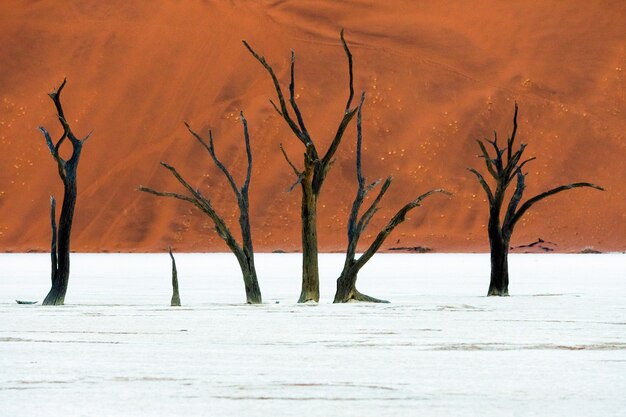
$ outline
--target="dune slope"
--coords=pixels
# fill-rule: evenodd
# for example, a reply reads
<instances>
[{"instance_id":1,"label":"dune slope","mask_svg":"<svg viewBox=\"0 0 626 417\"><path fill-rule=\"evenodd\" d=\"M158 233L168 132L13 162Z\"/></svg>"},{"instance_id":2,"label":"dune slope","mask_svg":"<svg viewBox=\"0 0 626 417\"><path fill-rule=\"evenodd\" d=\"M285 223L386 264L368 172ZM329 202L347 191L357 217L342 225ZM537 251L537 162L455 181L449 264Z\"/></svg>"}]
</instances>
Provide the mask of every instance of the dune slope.
<instances>
[{"instance_id":1,"label":"dune slope","mask_svg":"<svg viewBox=\"0 0 626 417\"><path fill-rule=\"evenodd\" d=\"M483 251L488 248L486 232L487 208L481 188L465 167L483 168L474 141L497 130L503 139L510 132L514 101L520 103L519 138L538 159L528 167L527 197L562 183L586 180L605 186L608 191L575 190L538 204L520 224L512 243L519 246L543 238L557 251L578 251L588 247L603 251L626 250L626 199L622 185L626 176L626 104L626 4L619 2L502 2L482 0L449 6L437 1L271 1L247 2L195 1L181 2L21 1L5 0L0 7L0 116L0 251L47 250L49 237L48 195L62 195L56 168L36 127L43 124L56 135L60 132L47 93L65 77L69 80L62 99L73 129L81 136L95 130L83 153L79 174L79 193L73 238L74 251L162 251L170 244L178 251L226 251L208 219L191 206L137 192L139 184L170 191L183 191L158 162L170 162L209 197L233 226L237 227L236 205L230 189L206 153L184 128L183 120L202 133L213 128L217 153L241 182L246 164L238 112L243 109L249 122L254 156L251 201L253 235L257 251L299 250L299 188L286 192L295 179L279 151L280 142L297 163L301 159L302 147L267 101L275 96L268 76L240 43L244 38L270 61L287 88L290 50L296 50L296 93L310 131L320 149L327 147L339 122L348 93L346 60L337 35L343 26L355 59L355 89L367 91L364 113L364 170L369 180L394 175L394 184L370 230L373 235L403 203L431 188L444 187L454 193L454 198L433 197L415 211L389 240L384 248L424 246L437 251ZM354 168L355 126L349 128L320 200L319 238L322 251L343 250L347 216L356 186Z\"/></svg>"}]
</instances>

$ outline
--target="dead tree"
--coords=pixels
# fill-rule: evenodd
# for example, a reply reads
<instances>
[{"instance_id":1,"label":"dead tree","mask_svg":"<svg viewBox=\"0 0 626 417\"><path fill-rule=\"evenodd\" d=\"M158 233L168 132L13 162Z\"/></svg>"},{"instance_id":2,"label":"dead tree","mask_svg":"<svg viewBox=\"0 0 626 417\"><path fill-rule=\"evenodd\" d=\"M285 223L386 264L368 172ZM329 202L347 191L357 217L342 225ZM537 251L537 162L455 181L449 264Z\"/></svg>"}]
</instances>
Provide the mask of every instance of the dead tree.
<instances>
[{"instance_id":1,"label":"dead tree","mask_svg":"<svg viewBox=\"0 0 626 417\"><path fill-rule=\"evenodd\" d=\"M527 144L522 143L517 150L513 150L518 126L517 121L518 107L516 102L514 114L512 134L508 137L506 148L499 148L496 131L493 140L477 140L481 153L479 157L484 159L487 170L495 181L495 191L490 187L482 175L476 170L472 168L468 168L476 177L487 195L489 206L489 214L488 233L490 245L491 261L491 272L488 296L508 296L509 275L508 270L508 254L510 246L510 240L515 226L525 213L536 203L548 197L563 191L581 187L589 187L604 191L602 187L586 182L574 183L557 187L532 197L519 206L525 189L525 178L527 174L523 174L523 166L537 158L532 157L525 160L521 159ZM506 190L514 178L516 182L516 186L505 209L504 219L500 219L504 203ZM490 145L493 149L493 157L487 150Z\"/></svg>"},{"instance_id":2,"label":"dead tree","mask_svg":"<svg viewBox=\"0 0 626 417\"><path fill-rule=\"evenodd\" d=\"M345 130L357 111L356 107L351 109L351 104L354 96L352 55L341 32L340 38L348 61L349 81L349 96L340 122L332 140L325 153L321 154L318 150L306 127L304 119L296 101L294 73L295 61L295 53L291 51L291 59L289 93L289 105L294 116L291 115L279 81L273 69L263 56L258 55L244 39L243 44L270 75L278 98L278 106L274 101L270 100L273 107L279 115L283 118L297 138L305 146L303 170L299 170L291 161L281 145L282 153L295 174L297 179L291 189L300 184L302 192L301 212L303 265L302 272L302 286L299 302L319 301L318 243L317 238L317 205L322 186L334 160L334 156L342 140Z\"/></svg>"},{"instance_id":3,"label":"dead tree","mask_svg":"<svg viewBox=\"0 0 626 417\"><path fill-rule=\"evenodd\" d=\"M176 307L181 306L179 291L177 272L176 263L174 257L172 253L171 247L168 248L169 253L172 263L172 291L173 289L171 300L171 306Z\"/></svg>"},{"instance_id":4,"label":"dead tree","mask_svg":"<svg viewBox=\"0 0 626 417\"><path fill-rule=\"evenodd\" d=\"M43 301L43 305L63 305L68 286L70 271L70 239L77 195L77 188L76 173L83 145L89 138L91 133L81 140L76 137L72 131L65 116L60 99L61 92L66 84L65 78L59 88L48 94L54 104L57 114L57 118L62 126L63 132L61 136L55 143L46 129L40 125L39 129L45 138L46 143L57 165L59 175L63 183L64 191L62 206L57 230L55 210L56 204L54 197L51 197L51 224L52 232L51 255L51 289ZM60 156L60 148L67 139L71 145L72 149L71 157L66 161Z\"/></svg>"},{"instance_id":5,"label":"dead tree","mask_svg":"<svg viewBox=\"0 0 626 417\"><path fill-rule=\"evenodd\" d=\"M348 223L348 245L346 253L346 258L343 269L337 281L337 286L334 303L343 303L353 300L370 302L387 303L388 301L382 300L360 293L356 288L356 283L358 272L376 253L393 230L406 219L406 215L412 210L420 205L423 200L434 193L444 193L450 195L447 191L440 189L435 189L421 195L401 208L378 234L375 239L362 255L357 260L356 253L360 237L379 208L379 204L392 182L391 176L386 179L376 197L362 215L359 218L359 212L367 194L379 184L380 180L367 184L362 172L361 156L362 152L362 107L364 102L365 94L363 93L358 107L357 122L356 170L358 186L356 196L353 203Z\"/></svg>"},{"instance_id":6,"label":"dead tree","mask_svg":"<svg viewBox=\"0 0 626 417\"><path fill-rule=\"evenodd\" d=\"M188 192L188 196L176 193L157 191L148 187L140 186L140 190L157 196L174 198L191 203L210 217L214 224L216 232L225 242L237 259L242 272L246 295L247 304L258 304L263 303L254 262L254 255L249 218L249 189L252 166L252 157L247 122L242 111L240 117L242 123L248 163L246 177L243 186L239 189L229 171L216 156L214 148L212 132L209 130L209 144L185 122L187 129L209 153L213 161L226 178L232 189L237 200L239 212L239 221L242 237L242 246L237 242L222 217L216 212L209 199L202 194L199 189L192 187L178 172L174 167L164 162L160 162L178 181Z\"/></svg>"}]
</instances>

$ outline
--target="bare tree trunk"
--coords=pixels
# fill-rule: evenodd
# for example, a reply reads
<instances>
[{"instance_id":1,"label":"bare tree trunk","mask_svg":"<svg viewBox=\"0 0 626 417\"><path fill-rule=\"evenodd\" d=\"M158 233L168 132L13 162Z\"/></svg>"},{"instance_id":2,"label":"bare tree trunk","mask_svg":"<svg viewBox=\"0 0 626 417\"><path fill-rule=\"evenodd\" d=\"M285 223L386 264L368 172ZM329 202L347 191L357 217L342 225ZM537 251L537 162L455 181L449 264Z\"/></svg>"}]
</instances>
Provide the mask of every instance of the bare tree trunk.
<instances>
[{"instance_id":1,"label":"bare tree trunk","mask_svg":"<svg viewBox=\"0 0 626 417\"><path fill-rule=\"evenodd\" d=\"M490 283L488 292L488 296L508 296L509 275L508 268L508 259L509 243L499 235L493 236L490 233L491 263L491 268Z\"/></svg>"},{"instance_id":2,"label":"bare tree trunk","mask_svg":"<svg viewBox=\"0 0 626 417\"><path fill-rule=\"evenodd\" d=\"M301 293L298 302L302 303L310 301L319 301L319 281L318 258L317 227L317 196L314 192L312 185L312 167L305 171L305 178L301 181L302 195L301 213L302 231L302 280Z\"/></svg>"},{"instance_id":3,"label":"bare tree trunk","mask_svg":"<svg viewBox=\"0 0 626 417\"><path fill-rule=\"evenodd\" d=\"M172 263L172 291L173 289L171 300L171 306L179 307L181 304L180 300L178 280L176 263L174 257L172 253L171 247L168 248L169 253Z\"/></svg>"},{"instance_id":4,"label":"bare tree trunk","mask_svg":"<svg viewBox=\"0 0 626 417\"><path fill-rule=\"evenodd\" d=\"M259 286L256 271L251 271L246 271L243 278L244 278L246 298L246 302L249 304L261 304L262 300L261 291Z\"/></svg>"},{"instance_id":5,"label":"bare tree trunk","mask_svg":"<svg viewBox=\"0 0 626 417\"><path fill-rule=\"evenodd\" d=\"M66 120L60 100L60 94L66 83L65 79L58 89L49 94L56 108L58 119L63 128L63 134L55 145L46 129L42 127L38 128L44 136L50 152L57 163L58 171L64 186L64 195L58 227L58 236L55 221L55 199L51 198L52 246L51 244L52 278L51 289L43 301L42 305L63 305L69 283L70 267L70 243L72 226L77 195L77 189L76 172L83 145L89 138L90 134L81 140L76 138ZM60 146L67 138L72 145L72 154L69 160L64 160L59 153Z\"/></svg>"},{"instance_id":6,"label":"bare tree trunk","mask_svg":"<svg viewBox=\"0 0 626 417\"><path fill-rule=\"evenodd\" d=\"M51 208L50 212L51 228L51 285L54 285L58 265L57 236L56 211L56 200L52 195L50 198Z\"/></svg>"},{"instance_id":7,"label":"bare tree trunk","mask_svg":"<svg viewBox=\"0 0 626 417\"><path fill-rule=\"evenodd\" d=\"M249 304L258 304L262 303L261 291L259 286L253 256L252 258L251 253L247 254L243 251L237 256L242 272L246 297L246 302Z\"/></svg>"},{"instance_id":8,"label":"bare tree trunk","mask_svg":"<svg viewBox=\"0 0 626 417\"><path fill-rule=\"evenodd\" d=\"M262 297L257 275L254 258L254 253L250 223L249 214L249 205L248 186L242 187L241 196L238 200L240 214L239 219L240 226L242 233L242 240L241 257L243 265L241 265L245 289L247 304L262 304ZM251 154L249 140L246 140L248 152L251 158ZM251 159L250 160L250 170L251 168Z\"/></svg>"},{"instance_id":9,"label":"bare tree trunk","mask_svg":"<svg viewBox=\"0 0 626 417\"><path fill-rule=\"evenodd\" d=\"M356 260L345 264L343 269L337 281L336 294L335 292L334 303L344 303L354 301L380 303L389 303L389 301L369 296L360 292L356 288L356 283L358 276L359 269L356 265Z\"/></svg>"},{"instance_id":10,"label":"bare tree trunk","mask_svg":"<svg viewBox=\"0 0 626 417\"><path fill-rule=\"evenodd\" d=\"M73 180L68 177L68 182L66 185L59 223L58 229L57 266L54 279L50 290L42 304L45 305L63 305L69 282L70 268L70 246L71 230L77 194L75 178Z\"/></svg>"}]
</instances>

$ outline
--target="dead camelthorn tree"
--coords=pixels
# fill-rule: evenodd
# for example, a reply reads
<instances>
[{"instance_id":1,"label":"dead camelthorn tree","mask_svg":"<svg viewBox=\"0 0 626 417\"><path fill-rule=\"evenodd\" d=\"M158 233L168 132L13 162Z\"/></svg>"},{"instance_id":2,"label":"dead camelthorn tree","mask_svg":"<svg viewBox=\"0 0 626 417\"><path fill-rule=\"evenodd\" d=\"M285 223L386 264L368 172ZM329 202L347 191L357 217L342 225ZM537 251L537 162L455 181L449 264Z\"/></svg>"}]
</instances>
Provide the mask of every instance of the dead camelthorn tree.
<instances>
[{"instance_id":1,"label":"dead camelthorn tree","mask_svg":"<svg viewBox=\"0 0 626 417\"><path fill-rule=\"evenodd\" d=\"M185 121L186 128L209 153L213 161L226 178L232 189L237 200L239 211L239 221L242 237L241 246L234 237L222 217L216 212L211 203L197 188L193 188L178 172L174 167L161 161L161 165L171 172L178 181L188 191L189 195L184 195L168 192L161 192L141 185L139 190L158 196L174 198L191 203L210 217L214 224L216 232L226 243L237 259L242 272L246 295L247 304L258 304L262 302L261 291L258 283L254 260L254 256L249 217L249 189L252 166L252 157L247 122L242 111L240 117L242 122L248 163L246 177L240 190L236 184L232 175L217 157L214 148L212 132L209 130L209 143L202 137L191 129Z\"/></svg>"},{"instance_id":2,"label":"dead camelthorn tree","mask_svg":"<svg viewBox=\"0 0 626 417\"><path fill-rule=\"evenodd\" d=\"M43 126L39 128L53 157L57 164L58 172L64 187L63 201L57 229L55 208L56 204L55 199L51 196L51 220L52 232L51 255L51 272L52 284L49 292L43 301L42 305L63 305L68 286L70 270L70 244L71 232L77 195L77 184L76 173L83 145L89 138L91 133L81 140L76 137L72 131L65 116L60 99L61 93L67 82L65 78L59 88L48 94L54 104L57 114L57 118L62 126L63 132L61 136L55 143L47 130ZM63 159L60 154L60 148L67 139L71 145L72 149L71 157L67 160Z\"/></svg>"},{"instance_id":3,"label":"dead camelthorn tree","mask_svg":"<svg viewBox=\"0 0 626 417\"><path fill-rule=\"evenodd\" d=\"M176 307L181 306L179 291L178 279L176 263L170 246L168 249L169 253L172 263L172 289L171 306Z\"/></svg>"},{"instance_id":4,"label":"dead camelthorn tree","mask_svg":"<svg viewBox=\"0 0 626 417\"><path fill-rule=\"evenodd\" d=\"M353 83L352 55L341 32L340 38L348 61L349 81L349 96L336 132L329 146L323 155L319 152L305 125L304 119L296 101L294 73L295 61L295 53L291 51L291 59L289 93L289 105L294 116L290 112L279 81L273 69L263 56L258 55L247 42L243 41L244 45L261 64L270 75L278 98L278 106L274 101L269 100L277 113L283 118L297 138L305 146L303 169L299 170L291 161L281 145L281 150L285 158L297 177L292 189L299 183L302 190L301 217L302 225L302 249L303 255L302 286L299 302L319 301L318 243L317 238L317 204L322 187L348 125L358 109L351 107L354 94Z\"/></svg>"},{"instance_id":5,"label":"dead camelthorn tree","mask_svg":"<svg viewBox=\"0 0 626 417\"><path fill-rule=\"evenodd\" d=\"M557 187L532 197L519 206L525 189L525 178L527 174L523 174L523 166L537 158L532 157L525 160L521 159L527 144L522 143L516 151L514 147L518 125L517 123L518 107L516 102L515 107L512 132L507 141L507 145L504 149L499 147L496 132L493 140L486 139L477 141L481 151L479 157L484 158L487 170L496 182L494 191L488 184L482 175L476 170L472 168L468 168L476 177L487 195L489 206L489 215L488 232L491 256L491 275L488 296L507 296L509 280L508 267L508 255L511 236L516 225L525 213L536 203L548 197L563 191L581 187L589 187L604 191L603 187L584 182L570 184ZM516 187L505 209L504 220L500 219L507 189L514 179L516 180ZM489 144L493 149L493 157L487 150Z\"/></svg>"},{"instance_id":6,"label":"dead camelthorn tree","mask_svg":"<svg viewBox=\"0 0 626 417\"><path fill-rule=\"evenodd\" d=\"M367 194L379 184L380 180L367 184L362 172L361 156L362 152L362 109L365 97L363 92L358 108L357 123L356 170L358 186L356 196L353 203L348 223L348 245L344 267L337 281L337 286L334 303L344 303L352 300L384 303L389 302L360 293L356 288L356 283L358 272L376 253L393 230L406 219L406 215L412 210L420 205L423 200L434 193L444 193L450 195L447 191L440 189L435 189L421 195L401 208L378 234L375 239L362 255L357 260L356 253L360 237L379 208L379 204L392 182L391 176L386 179L376 197L362 215L359 218L359 212Z\"/></svg>"}]
</instances>

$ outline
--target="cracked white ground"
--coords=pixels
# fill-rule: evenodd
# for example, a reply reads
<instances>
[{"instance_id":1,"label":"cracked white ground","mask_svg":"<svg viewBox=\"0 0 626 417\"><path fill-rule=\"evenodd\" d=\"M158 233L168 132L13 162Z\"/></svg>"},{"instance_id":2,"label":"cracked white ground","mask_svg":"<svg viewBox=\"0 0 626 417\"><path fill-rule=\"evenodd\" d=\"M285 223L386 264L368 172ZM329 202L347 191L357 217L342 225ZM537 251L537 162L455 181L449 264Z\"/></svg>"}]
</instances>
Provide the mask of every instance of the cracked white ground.
<instances>
[{"instance_id":1,"label":"cracked white ground","mask_svg":"<svg viewBox=\"0 0 626 417\"><path fill-rule=\"evenodd\" d=\"M182 308L170 308L170 265L168 255L72 254L72 273L65 307L18 306L14 299L42 300L49 287L49 254L1 254L0 263L0 415L93 416L412 416L624 416L626 403L626 255L512 255L510 259L511 298L487 298L489 255L428 254L424 255L377 254L361 273L357 285L363 293L390 300L391 304L331 304L335 281L343 263L343 255L320 255L322 300L319 305L296 305L300 282L300 254L258 254L256 258L264 305L245 306L243 286L235 259L231 254L177 254Z\"/></svg>"}]
</instances>

